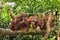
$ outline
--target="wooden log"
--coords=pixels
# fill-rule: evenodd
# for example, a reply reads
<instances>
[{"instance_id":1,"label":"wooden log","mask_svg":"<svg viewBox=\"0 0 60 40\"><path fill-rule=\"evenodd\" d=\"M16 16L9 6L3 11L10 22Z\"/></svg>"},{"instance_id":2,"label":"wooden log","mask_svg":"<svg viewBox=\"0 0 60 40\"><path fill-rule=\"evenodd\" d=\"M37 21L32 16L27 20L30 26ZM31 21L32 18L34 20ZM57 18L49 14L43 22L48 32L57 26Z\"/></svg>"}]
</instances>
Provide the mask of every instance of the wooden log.
<instances>
[{"instance_id":1,"label":"wooden log","mask_svg":"<svg viewBox=\"0 0 60 40\"><path fill-rule=\"evenodd\" d=\"M30 32L25 33L24 31L13 31L9 29L0 28L0 31L2 31L3 35L19 35L17 34L26 35L31 35L35 34L39 35L41 32L42 31L38 32L34 32L36 31Z\"/></svg>"}]
</instances>

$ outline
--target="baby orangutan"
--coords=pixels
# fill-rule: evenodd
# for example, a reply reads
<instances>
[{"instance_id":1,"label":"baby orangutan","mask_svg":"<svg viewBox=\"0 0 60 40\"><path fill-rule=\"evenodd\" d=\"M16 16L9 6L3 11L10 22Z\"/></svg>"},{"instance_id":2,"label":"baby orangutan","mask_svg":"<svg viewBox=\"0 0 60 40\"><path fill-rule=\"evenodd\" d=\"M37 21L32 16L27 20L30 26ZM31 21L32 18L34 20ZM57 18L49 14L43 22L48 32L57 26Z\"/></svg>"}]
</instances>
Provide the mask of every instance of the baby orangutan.
<instances>
[{"instance_id":1,"label":"baby orangutan","mask_svg":"<svg viewBox=\"0 0 60 40\"><path fill-rule=\"evenodd\" d=\"M51 18L50 23L50 27L54 27L54 26L55 14L54 16L52 12L51 14ZM48 18L49 18L49 14L47 12L44 17L45 22L47 22Z\"/></svg>"},{"instance_id":2,"label":"baby orangutan","mask_svg":"<svg viewBox=\"0 0 60 40\"><path fill-rule=\"evenodd\" d=\"M39 15L35 15L37 16L30 16L28 20L28 23L31 24L32 24L33 29L35 29L39 26L41 30L46 28L44 27L45 25L44 21L41 19Z\"/></svg>"}]
</instances>

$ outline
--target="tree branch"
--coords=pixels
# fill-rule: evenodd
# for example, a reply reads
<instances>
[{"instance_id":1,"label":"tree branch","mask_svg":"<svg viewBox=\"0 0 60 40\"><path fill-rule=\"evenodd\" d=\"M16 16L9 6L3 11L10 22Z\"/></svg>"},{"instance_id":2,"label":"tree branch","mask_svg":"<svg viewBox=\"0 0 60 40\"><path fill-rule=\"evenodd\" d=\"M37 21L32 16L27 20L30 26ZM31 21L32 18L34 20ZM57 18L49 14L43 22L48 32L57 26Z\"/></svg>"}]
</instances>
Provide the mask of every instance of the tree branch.
<instances>
[{"instance_id":1,"label":"tree branch","mask_svg":"<svg viewBox=\"0 0 60 40\"><path fill-rule=\"evenodd\" d=\"M46 24L47 29L46 32L45 37L44 35L44 40L48 40L47 39L50 33L50 26L51 14L49 14L49 18Z\"/></svg>"}]
</instances>

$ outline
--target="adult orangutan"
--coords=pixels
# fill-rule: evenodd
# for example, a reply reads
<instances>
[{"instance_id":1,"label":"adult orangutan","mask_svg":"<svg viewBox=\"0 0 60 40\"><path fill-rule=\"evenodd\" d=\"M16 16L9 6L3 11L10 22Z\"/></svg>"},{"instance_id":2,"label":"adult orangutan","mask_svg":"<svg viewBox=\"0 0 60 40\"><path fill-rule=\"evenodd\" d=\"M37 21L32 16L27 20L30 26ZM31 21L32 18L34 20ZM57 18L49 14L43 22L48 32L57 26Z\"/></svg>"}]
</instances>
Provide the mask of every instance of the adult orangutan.
<instances>
[{"instance_id":1,"label":"adult orangutan","mask_svg":"<svg viewBox=\"0 0 60 40\"><path fill-rule=\"evenodd\" d=\"M22 13L18 16L13 20L12 20L11 24L10 29L15 31L23 29L26 31L28 31L29 27L29 24L28 24L26 15L23 13Z\"/></svg>"}]
</instances>

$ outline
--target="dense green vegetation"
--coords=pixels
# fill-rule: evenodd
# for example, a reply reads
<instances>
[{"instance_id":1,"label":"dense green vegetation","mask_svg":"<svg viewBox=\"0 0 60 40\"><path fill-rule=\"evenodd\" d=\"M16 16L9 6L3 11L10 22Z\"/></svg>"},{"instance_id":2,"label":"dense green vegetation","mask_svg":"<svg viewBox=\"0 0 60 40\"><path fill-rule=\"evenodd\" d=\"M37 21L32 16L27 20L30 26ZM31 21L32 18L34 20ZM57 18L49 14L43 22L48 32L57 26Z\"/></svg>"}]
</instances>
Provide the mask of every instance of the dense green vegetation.
<instances>
[{"instance_id":1,"label":"dense green vegetation","mask_svg":"<svg viewBox=\"0 0 60 40\"><path fill-rule=\"evenodd\" d=\"M27 15L31 14L29 15L33 15L39 12L42 13L48 10L56 11L56 8L58 10L58 14L60 14L60 0L2 0L3 6L2 12L0 18L0 27L5 28L9 29L7 28L9 28L9 24L11 21L10 13L8 9L9 7L10 6L6 5L6 2L15 2L16 4L16 6L11 8L13 8L13 13L16 15L20 13L18 12L25 12L29 14ZM42 35L25 35L27 36L23 35L17 35L17 37L13 39L16 40L43 40L43 39ZM49 38L47 39L50 40L56 40L57 36L57 30L53 31L55 32L51 32L51 34ZM4 36L3 40L4 39L5 40L9 40L8 36ZM58 25L57 27L59 27Z\"/></svg>"}]
</instances>

